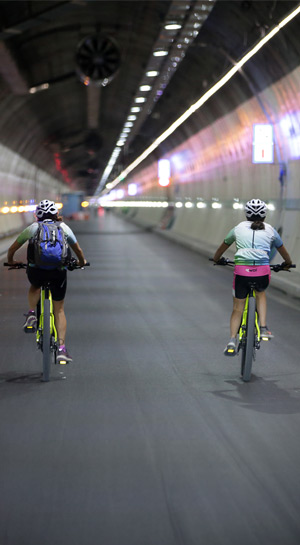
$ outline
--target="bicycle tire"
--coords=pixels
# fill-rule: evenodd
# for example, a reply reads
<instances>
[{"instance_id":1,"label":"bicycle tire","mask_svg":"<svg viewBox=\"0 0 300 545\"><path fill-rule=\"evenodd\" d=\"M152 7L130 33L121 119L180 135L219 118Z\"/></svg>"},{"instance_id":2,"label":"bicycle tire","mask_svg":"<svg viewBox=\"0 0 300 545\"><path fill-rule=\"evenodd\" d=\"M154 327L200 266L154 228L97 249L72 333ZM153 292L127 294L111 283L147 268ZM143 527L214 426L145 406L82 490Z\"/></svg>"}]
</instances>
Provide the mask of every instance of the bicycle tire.
<instances>
[{"instance_id":1,"label":"bicycle tire","mask_svg":"<svg viewBox=\"0 0 300 545\"><path fill-rule=\"evenodd\" d=\"M246 332L243 332L243 334L241 342L241 376L243 376L245 364L246 346Z\"/></svg>"},{"instance_id":2,"label":"bicycle tire","mask_svg":"<svg viewBox=\"0 0 300 545\"><path fill-rule=\"evenodd\" d=\"M45 298L44 303L43 329L42 343L43 363L43 381L48 382L50 378L50 366L51 358L50 335L50 300Z\"/></svg>"},{"instance_id":3,"label":"bicycle tire","mask_svg":"<svg viewBox=\"0 0 300 545\"><path fill-rule=\"evenodd\" d=\"M246 331L245 356L244 366L242 376L243 382L249 382L251 377L253 359L255 336L255 320L256 302L254 297L249 297L248 306L247 322Z\"/></svg>"}]
</instances>

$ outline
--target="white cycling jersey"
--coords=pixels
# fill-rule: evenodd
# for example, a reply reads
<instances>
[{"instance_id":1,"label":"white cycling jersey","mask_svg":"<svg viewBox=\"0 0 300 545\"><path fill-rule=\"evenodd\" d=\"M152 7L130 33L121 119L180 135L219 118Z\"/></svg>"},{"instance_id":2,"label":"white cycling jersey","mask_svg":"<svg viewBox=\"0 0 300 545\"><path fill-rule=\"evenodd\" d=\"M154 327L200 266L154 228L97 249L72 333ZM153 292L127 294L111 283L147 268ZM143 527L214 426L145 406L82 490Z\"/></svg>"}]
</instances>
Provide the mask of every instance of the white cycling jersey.
<instances>
[{"instance_id":1,"label":"white cycling jersey","mask_svg":"<svg viewBox=\"0 0 300 545\"><path fill-rule=\"evenodd\" d=\"M236 243L235 263L238 265L249 265L253 266L265 265L269 264L270 258L270 253L273 247L278 248L283 245L282 239L276 230L270 224L264 223L265 229L261 230L255 230L251 229L252 221L243 221L233 228L227 235L224 240L225 244L230 245L234 242Z\"/></svg>"}]
</instances>

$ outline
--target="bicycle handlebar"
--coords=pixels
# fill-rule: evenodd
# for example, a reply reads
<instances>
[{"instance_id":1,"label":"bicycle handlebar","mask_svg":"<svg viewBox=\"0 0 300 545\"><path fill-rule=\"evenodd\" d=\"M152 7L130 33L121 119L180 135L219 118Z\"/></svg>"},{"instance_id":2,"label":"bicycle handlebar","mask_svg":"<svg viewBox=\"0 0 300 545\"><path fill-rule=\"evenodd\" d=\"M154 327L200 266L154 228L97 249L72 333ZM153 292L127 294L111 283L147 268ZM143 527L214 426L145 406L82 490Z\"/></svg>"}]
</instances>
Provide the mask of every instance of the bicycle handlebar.
<instances>
[{"instance_id":1,"label":"bicycle handlebar","mask_svg":"<svg viewBox=\"0 0 300 545\"><path fill-rule=\"evenodd\" d=\"M68 270L73 271L71 270L79 269L83 269L88 266L90 266L90 263L88 262L83 266L78 265L76 259L72 260L67 264L67 266ZM10 268L9 269L9 270L16 269L25 269L27 268L27 264L24 263L10 264L6 262L3 265Z\"/></svg>"},{"instance_id":2,"label":"bicycle handlebar","mask_svg":"<svg viewBox=\"0 0 300 545\"><path fill-rule=\"evenodd\" d=\"M27 264L24 263L10 264L6 262L2 264L5 266L10 268L9 269L9 270L14 269L20 269L27 268Z\"/></svg>"},{"instance_id":3,"label":"bicycle handlebar","mask_svg":"<svg viewBox=\"0 0 300 545\"><path fill-rule=\"evenodd\" d=\"M280 263L282 264L278 264L270 265L271 270L273 270L275 272L285 271L286 272L290 272L289 268L296 268L296 266L295 264L291 264L288 269L286 267L285 269L284 263Z\"/></svg>"},{"instance_id":4,"label":"bicycle handlebar","mask_svg":"<svg viewBox=\"0 0 300 545\"><path fill-rule=\"evenodd\" d=\"M86 262L83 267L77 264L77 260L74 258L75 259L71 259L67 265L67 269L70 271L72 271L76 269L83 269L88 266L90 266L90 262Z\"/></svg>"},{"instance_id":5,"label":"bicycle handlebar","mask_svg":"<svg viewBox=\"0 0 300 545\"><path fill-rule=\"evenodd\" d=\"M214 265L227 266L234 266L235 264L235 262L230 260L227 258L221 257L218 262L214 262ZM209 261L214 261L214 259L213 258L209 258Z\"/></svg>"},{"instance_id":6,"label":"bicycle handlebar","mask_svg":"<svg viewBox=\"0 0 300 545\"><path fill-rule=\"evenodd\" d=\"M289 268L296 268L296 264L291 264L288 269L285 266L284 261L283 263L279 264L270 265L270 269L274 271L275 272L285 271L286 272L290 272ZM223 257L221 257L221 258L218 262L214 262L214 265L229 266L234 266L235 262ZM214 261L213 258L209 258L210 261Z\"/></svg>"}]
</instances>

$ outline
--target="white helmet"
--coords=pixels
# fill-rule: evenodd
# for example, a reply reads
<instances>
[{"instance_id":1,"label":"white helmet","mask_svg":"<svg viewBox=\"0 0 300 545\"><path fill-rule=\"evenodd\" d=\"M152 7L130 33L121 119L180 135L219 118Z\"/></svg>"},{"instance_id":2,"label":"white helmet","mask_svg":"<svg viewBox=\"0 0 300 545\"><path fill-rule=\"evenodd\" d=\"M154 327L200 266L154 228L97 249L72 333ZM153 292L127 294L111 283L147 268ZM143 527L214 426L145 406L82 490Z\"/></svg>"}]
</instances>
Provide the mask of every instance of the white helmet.
<instances>
[{"instance_id":1,"label":"white helmet","mask_svg":"<svg viewBox=\"0 0 300 545\"><path fill-rule=\"evenodd\" d=\"M37 218L41 219L47 214L55 215L58 213L58 209L55 203L55 202L45 199L47 200L43 200L37 205L35 213Z\"/></svg>"},{"instance_id":2,"label":"white helmet","mask_svg":"<svg viewBox=\"0 0 300 545\"><path fill-rule=\"evenodd\" d=\"M254 216L258 216L262 219L266 217L267 209L265 202L260 200L261 199L253 199L249 201L248 201L245 206L245 211L246 217L250 219Z\"/></svg>"}]
</instances>

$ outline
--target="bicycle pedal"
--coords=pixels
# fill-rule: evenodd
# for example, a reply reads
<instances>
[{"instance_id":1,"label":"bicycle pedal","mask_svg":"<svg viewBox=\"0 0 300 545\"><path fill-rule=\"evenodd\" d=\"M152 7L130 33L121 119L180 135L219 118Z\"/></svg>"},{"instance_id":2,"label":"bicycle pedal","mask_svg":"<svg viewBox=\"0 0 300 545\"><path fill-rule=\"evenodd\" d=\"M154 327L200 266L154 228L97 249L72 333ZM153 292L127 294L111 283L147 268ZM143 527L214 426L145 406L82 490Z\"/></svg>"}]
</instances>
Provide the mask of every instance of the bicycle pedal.
<instances>
[{"instance_id":1,"label":"bicycle pedal","mask_svg":"<svg viewBox=\"0 0 300 545\"><path fill-rule=\"evenodd\" d=\"M26 326L28 327L24 328L24 332L28 334L31 334L36 332L36 331L35 327L31 326Z\"/></svg>"},{"instance_id":2,"label":"bicycle pedal","mask_svg":"<svg viewBox=\"0 0 300 545\"><path fill-rule=\"evenodd\" d=\"M224 352L224 355L227 356L232 357L236 355L236 351L235 348L233 348L229 347L231 348L226 348Z\"/></svg>"}]
</instances>

